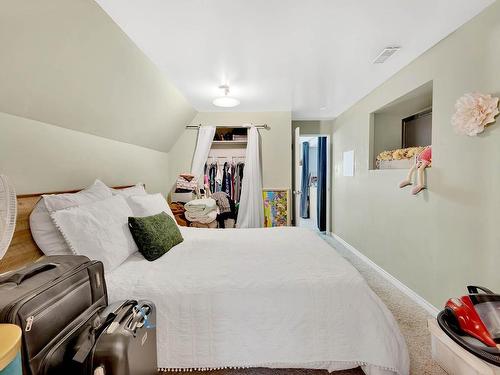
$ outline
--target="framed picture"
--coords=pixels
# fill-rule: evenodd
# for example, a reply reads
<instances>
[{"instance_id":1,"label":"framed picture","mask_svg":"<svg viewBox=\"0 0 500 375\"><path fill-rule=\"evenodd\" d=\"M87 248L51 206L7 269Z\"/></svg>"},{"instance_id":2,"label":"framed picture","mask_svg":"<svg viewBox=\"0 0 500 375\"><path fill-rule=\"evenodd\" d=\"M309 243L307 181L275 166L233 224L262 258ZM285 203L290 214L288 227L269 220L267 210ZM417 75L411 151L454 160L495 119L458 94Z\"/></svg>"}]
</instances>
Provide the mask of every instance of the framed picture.
<instances>
[{"instance_id":1,"label":"framed picture","mask_svg":"<svg viewBox=\"0 0 500 375\"><path fill-rule=\"evenodd\" d=\"M291 224L290 205L290 193L288 189L263 189L264 213L264 227L288 226Z\"/></svg>"}]
</instances>

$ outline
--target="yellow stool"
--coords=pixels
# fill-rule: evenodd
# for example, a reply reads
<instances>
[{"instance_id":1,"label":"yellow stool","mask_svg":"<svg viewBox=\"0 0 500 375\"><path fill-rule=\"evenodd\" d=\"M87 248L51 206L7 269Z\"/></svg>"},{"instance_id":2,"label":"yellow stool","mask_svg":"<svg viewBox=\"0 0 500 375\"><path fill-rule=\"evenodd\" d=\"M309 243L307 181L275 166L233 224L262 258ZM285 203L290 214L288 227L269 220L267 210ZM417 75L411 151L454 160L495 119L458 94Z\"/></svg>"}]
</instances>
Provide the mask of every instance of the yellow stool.
<instances>
[{"instance_id":1,"label":"yellow stool","mask_svg":"<svg viewBox=\"0 0 500 375\"><path fill-rule=\"evenodd\" d=\"M8 324L0 324L0 375L22 375L21 355L20 351L21 347L21 338L22 332L19 326Z\"/></svg>"}]
</instances>

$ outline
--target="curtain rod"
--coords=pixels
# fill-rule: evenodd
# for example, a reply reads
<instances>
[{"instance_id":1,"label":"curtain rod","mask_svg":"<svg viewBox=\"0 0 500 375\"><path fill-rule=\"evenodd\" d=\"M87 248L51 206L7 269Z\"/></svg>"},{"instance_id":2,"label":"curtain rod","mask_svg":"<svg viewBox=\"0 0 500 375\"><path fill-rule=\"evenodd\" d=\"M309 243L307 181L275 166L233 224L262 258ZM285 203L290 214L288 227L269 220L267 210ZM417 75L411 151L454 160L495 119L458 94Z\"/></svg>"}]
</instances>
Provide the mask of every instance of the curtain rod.
<instances>
[{"instance_id":1,"label":"curtain rod","mask_svg":"<svg viewBox=\"0 0 500 375\"><path fill-rule=\"evenodd\" d=\"M214 126L217 128L250 128L252 125L253 124L248 124L250 125L246 125L230 126L224 125ZM253 125L255 128L259 129L263 129L270 130L270 126L266 124L261 124L263 125ZM203 124L199 124L197 125L188 125L187 124L186 129L199 129L202 125Z\"/></svg>"}]
</instances>

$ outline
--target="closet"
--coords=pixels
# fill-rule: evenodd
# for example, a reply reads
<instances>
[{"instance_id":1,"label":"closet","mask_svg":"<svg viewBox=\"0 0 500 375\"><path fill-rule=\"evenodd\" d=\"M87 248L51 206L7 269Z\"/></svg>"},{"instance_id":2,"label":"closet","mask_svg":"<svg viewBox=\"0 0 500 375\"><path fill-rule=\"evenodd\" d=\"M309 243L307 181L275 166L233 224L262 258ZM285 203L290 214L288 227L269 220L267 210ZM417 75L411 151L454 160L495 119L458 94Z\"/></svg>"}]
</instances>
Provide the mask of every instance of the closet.
<instances>
[{"instance_id":1,"label":"closet","mask_svg":"<svg viewBox=\"0 0 500 375\"><path fill-rule=\"evenodd\" d=\"M241 194L241 189L244 170L247 141L247 128L235 128L217 127L204 170L205 187L208 185L209 195L218 192L225 192L229 197L237 206L239 202Z\"/></svg>"},{"instance_id":2,"label":"closet","mask_svg":"<svg viewBox=\"0 0 500 375\"><path fill-rule=\"evenodd\" d=\"M266 125L244 125L232 127L204 125L186 125L187 129L198 130L198 135L190 173L184 173L179 175L176 182L176 188L172 195L171 208L179 225L184 225L201 228L233 228L237 225L242 228L249 228L262 227L264 222L263 214L262 175L260 159L260 135L258 129L271 129ZM185 199L182 195L185 190L201 199Z\"/></svg>"}]
</instances>

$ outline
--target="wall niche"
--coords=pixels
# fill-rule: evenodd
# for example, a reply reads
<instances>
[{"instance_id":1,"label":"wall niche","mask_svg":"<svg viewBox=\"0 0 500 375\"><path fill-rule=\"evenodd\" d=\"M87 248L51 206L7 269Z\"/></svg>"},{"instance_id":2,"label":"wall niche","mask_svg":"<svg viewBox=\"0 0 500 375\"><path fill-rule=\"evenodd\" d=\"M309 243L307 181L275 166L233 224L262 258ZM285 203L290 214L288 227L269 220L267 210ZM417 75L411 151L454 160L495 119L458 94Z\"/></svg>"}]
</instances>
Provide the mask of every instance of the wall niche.
<instances>
[{"instance_id":1,"label":"wall niche","mask_svg":"<svg viewBox=\"0 0 500 375\"><path fill-rule=\"evenodd\" d=\"M408 93L370 114L370 159L369 163L370 169L408 169L414 161L414 157L405 157L403 152L395 152L396 159L388 160L390 151L412 147L422 147L430 145L432 140L432 112L433 82L431 81ZM377 158L381 153L385 153L381 157Z\"/></svg>"}]
</instances>

